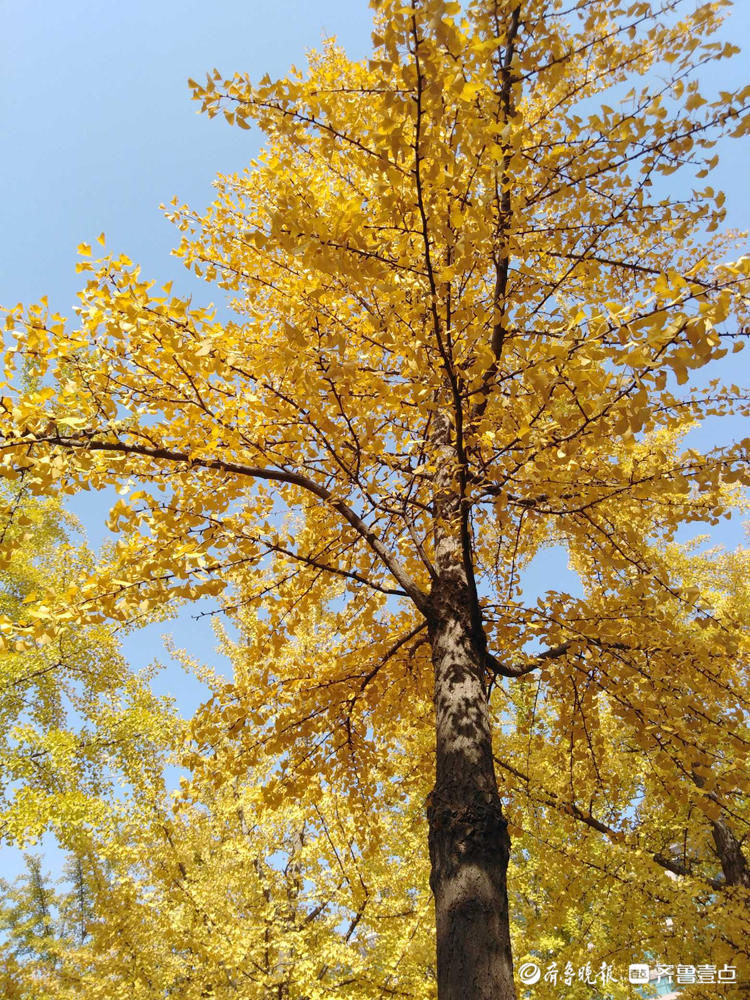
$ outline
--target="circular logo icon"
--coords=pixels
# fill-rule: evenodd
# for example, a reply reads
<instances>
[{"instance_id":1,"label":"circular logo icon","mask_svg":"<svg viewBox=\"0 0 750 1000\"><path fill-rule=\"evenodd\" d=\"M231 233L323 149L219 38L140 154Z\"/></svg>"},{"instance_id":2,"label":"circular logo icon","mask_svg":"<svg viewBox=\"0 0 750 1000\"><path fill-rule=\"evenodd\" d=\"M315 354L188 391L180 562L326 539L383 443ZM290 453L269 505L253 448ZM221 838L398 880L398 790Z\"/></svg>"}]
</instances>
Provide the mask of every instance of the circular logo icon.
<instances>
[{"instance_id":1,"label":"circular logo icon","mask_svg":"<svg viewBox=\"0 0 750 1000\"><path fill-rule=\"evenodd\" d=\"M539 966L533 962L528 962L521 965L519 969L519 978L523 984L530 985L538 982L541 976L541 971Z\"/></svg>"}]
</instances>

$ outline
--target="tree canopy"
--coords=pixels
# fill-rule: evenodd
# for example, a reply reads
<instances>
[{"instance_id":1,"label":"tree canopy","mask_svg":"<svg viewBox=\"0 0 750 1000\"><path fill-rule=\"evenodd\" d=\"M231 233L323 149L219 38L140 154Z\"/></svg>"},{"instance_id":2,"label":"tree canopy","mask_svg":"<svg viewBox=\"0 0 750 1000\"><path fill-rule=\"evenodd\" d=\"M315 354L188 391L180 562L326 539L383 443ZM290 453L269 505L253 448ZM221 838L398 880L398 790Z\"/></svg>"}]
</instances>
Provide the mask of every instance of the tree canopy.
<instances>
[{"instance_id":1,"label":"tree canopy","mask_svg":"<svg viewBox=\"0 0 750 1000\"><path fill-rule=\"evenodd\" d=\"M738 953L747 919L747 869L742 851L747 773L745 603L725 581L741 576L738 561L714 564L677 547L679 528L730 515L748 478L746 440L701 451L682 442L697 420L748 413L747 391L710 378L711 366L747 340L750 261L722 231L724 197L707 184L719 139L748 132L750 87L704 96L697 77L703 64L737 52L711 39L726 3L624 2L377 0L371 60L353 63L332 41L279 82L213 73L192 92L207 113L265 134L263 153L241 174L218 178L215 202L202 215L176 203L167 211L183 235L177 252L189 267L229 294L229 319L145 278L129 259L80 248L87 280L73 327L41 305L9 311L0 460L3 475L40 495L119 485L109 524L120 536L107 558L53 595L40 595L2 623L12 650L50 641L71 622L135 622L176 599L218 594L247 630L246 672L220 692L195 722L199 757L206 757L227 725L235 736L218 776L245 774L264 751L280 764L266 779L267 796L304 795L318 774L354 810L371 811L383 789L414 770L416 787L435 769L427 810L440 1000L464 998L467 981L481 1000L514 998L509 912L524 903L515 950L559 948L577 934L594 885L611 899L638 883L619 950L644 943L643 921L657 911L679 923L709 958ZM563 545L582 584L582 597L553 586L533 605L524 599L520 572L548 544ZM570 859L599 874L570 888ZM521 881L507 883L509 852ZM568 890L551 898L553 872Z\"/></svg>"}]
</instances>

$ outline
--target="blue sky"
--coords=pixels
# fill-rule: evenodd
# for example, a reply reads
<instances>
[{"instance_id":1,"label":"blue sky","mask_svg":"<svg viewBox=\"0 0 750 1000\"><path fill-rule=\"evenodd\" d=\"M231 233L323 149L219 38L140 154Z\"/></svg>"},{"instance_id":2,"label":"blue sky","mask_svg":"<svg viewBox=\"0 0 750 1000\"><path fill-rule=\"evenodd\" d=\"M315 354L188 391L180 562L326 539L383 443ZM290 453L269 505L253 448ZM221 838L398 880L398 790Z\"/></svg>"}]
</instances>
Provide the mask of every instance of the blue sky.
<instances>
[{"instance_id":1,"label":"blue sky","mask_svg":"<svg viewBox=\"0 0 750 1000\"><path fill-rule=\"evenodd\" d=\"M257 152L258 136L199 115L186 86L188 76L199 78L216 65L222 72L247 71L257 80L265 73L284 75L290 63L303 64L306 49L317 46L324 35L335 34L354 58L369 52L370 12L364 0L277 0L261 3L256 0L133 0L125 4L104 4L86 0L0 0L0 26L5 43L0 68L0 121L4 143L0 211L4 247L0 278L0 303L30 302L47 293L52 304L67 314L81 280L74 272L76 245L106 231L108 246L128 254L161 281L173 277L186 285L190 276L169 254L176 235L157 207L174 195L198 208L210 201L214 174L239 169ZM750 200L747 196L747 143L744 157L725 158L716 177L726 190L730 221L741 228L750 228ZM739 0L723 33L734 41L750 37L750 2ZM719 72L723 85L737 85L737 65Z\"/></svg>"},{"instance_id":2,"label":"blue sky","mask_svg":"<svg viewBox=\"0 0 750 1000\"><path fill-rule=\"evenodd\" d=\"M364 0L277 0L261 3L256 0L132 0L123 4L73 0L0 0L0 27L5 45L0 67L0 123L4 146L0 203L3 249L0 270L0 303L32 302L46 293L53 308L69 315L81 278L75 274L76 245L106 232L108 248L123 252L142 264L145 273L185 290L194 284L182 265L168 255L177 235L158 209L174 195L200 209L211 200L214 174L238 170L257 153L259 136L198 115L185 81L217 66L224 74L245 70L254 78L285 74L290 63L304 64L306 50L333 33L355 59L369 52L370 12ZM167 630L199 657L214 661L210 618L195 621L186 611L174 626L156 625L126 643L133 666L168 658L159 636ZM728 221L732 226L750 230L750 199L747 191L748 143L722 162L714 184L727 192ZM201 690L174 667L165 673L160 689L173 692L186 713L200 700ZM81 516L93 545L103 538L104 504L76 501L71 506ZM723 34L733 40L750 38L750 2L740 0ZM537 568L539 585L564 573L564 560L552 552ZM710 80L725 87L737 85L736 74L724 70ZM209 298L212 290L200 285L196 297Z\"/></svg>"}]
</instances>

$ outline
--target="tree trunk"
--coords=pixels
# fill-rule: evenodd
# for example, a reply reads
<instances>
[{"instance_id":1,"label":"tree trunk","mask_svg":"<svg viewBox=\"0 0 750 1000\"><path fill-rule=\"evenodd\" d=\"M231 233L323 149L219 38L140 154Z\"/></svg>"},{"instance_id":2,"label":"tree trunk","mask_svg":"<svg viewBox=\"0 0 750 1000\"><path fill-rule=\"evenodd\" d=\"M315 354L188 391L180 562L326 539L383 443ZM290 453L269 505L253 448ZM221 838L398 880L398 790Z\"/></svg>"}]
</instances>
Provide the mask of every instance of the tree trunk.
<instances>
[{"instance_id":1,"label":"tree trunk","mask_svg":"<svg viewBox=\"0 0 750 1000\"><path fill-rule=\"evenodd\" d=\"M434 696L436 716L436 781L428 810L431 883L436 908L438 1000L515 1000L506 881L510 842L494 774L488 706L483 674L484 653L471 620L471 594L461 571L434 584L429 628L435 679Z\"/></svg>"},{"instance_id":2,"label":"tree trunk","mask_svg":"<svg viewBox=\"0 0 750 1000\"><path fill-rule=\"evenodd\" d=\"M742 886L750 890L750 870L745 856L742 849L742 844L735 836L727 819L725 810L721 809L718 816L710 821L717 859L719 859L727 886ZM704 789L706 782L705 772L707 768L703 762L704 773L700 773L695 764L691 769L692 778L697 787ZM716 804L720 805L719 801L715 796L711 795Z\"/></svg>"},{"instance_id":3,"label":"tree trunk","mask_svg":"<svg viewBox=\"0 0 750 1000\"><path fill-rule=\"evenodd\" d=\"M727 885L734 886L742 886L750 890L750 872L740 843L736 838L726 819L721 815L716 819L712 821L712 832L717 855L720 861Z\"/></svg>"}]
</instances>

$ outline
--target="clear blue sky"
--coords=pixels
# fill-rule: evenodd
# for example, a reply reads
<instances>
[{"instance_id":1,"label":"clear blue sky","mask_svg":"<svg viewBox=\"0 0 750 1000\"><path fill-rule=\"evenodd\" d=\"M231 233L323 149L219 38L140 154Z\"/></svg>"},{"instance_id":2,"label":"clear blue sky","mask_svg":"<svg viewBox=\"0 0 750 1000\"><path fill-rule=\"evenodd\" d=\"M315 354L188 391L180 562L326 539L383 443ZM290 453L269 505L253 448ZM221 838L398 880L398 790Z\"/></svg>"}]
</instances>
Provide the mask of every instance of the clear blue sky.
<instances>
[{"instance_id":1,"label":"clear blue sky","mask_svg":"<svg viewBox=\"0 0 750 1000\"><path fill-rule=\"evenodd\" d=\"M181 267L167 257L176 235L157 208L174 194L196 206L210 202L213 175L243 167L257 150L258 136L200 116L185 83L215 67L228 74L241 69L257 80L265 73L284 75L290 63L304 64L306 49L318 46L323 36L336 33L354 57L363 56L369 47L370 13L364 0L275 0L261 3L256 0L131 0L127 3L98 3L93 0L0 0L3 51L0 68L3 157L0 208L4 248L0 288L0 302L29 301L45 294L67 311L81 280L74 275L75 245L105 230L109 247L124 251L160 277L166 270L188 277Z\"/></svg>"},{"instance_id":2,"label":"clear blue sky","mask_svg":"<svg viewBox=\"0 0 750 1000\"><path fill-rule=\"evenodd\" d=\"M32 301L44 294L67 315L81 280L74 272L76 245L105 231L109 248L125 252L161 281L173 276L186 285L189 275L167 254L177 240L157 207L175 195L198 208L210 201L213 175L242 167L257 152L258 136L197 114L197 105L188 98L187 77L199 78L215 66L223 72L248 71L252 78L285 74L290 63L303 64L306 49L317 46L324 35L334 33L354 57L363 57L369 49L370 13L365 0L150 0L131 0L127 3L99 3L89 0L0 0L0 25L4 45L0 62L0 134L3 138L0 196L3 247L0 268L0 304ZM744 144L745 155L724 159L718 177L727 192L730 220L740 228L750 228L750 200L747 195L748 147ZM735 41L750 38L750 1L739 0L723 33ZM722 73L724 85L738 85L735 71Z\"/></svg>"},{"instance_id":3,"label":"clear blue sky","mask_svg":"<svg viewBox=\"0 0 750 1000\"><path fill-rule=\"evenodd\" d=\"M267 73L284 76L290 63L303 64L306 49L318 46L323 37L334 33L353 58L369 52L370 12L364 0L161 0L102 3L85 0L0 0L0 30L4 42L0 67L0 121L3 144L0 193L0 224L3 240L0 267L0 303L32 302L47 293L53 308L69 316L81 278L74 273L76 245L106 232L108 248L127 254L143 265L145 273L163 281L173 277L177 288L193 288L190 276L169 254L177 235L157 207L175 195L199 209L211 201L214 174L239 169L258 152L259 135L198 115L185 81L217 66L224 74L246 70L255 80ZM174 630L176 642L209 661L213 659L213 640L207 618L196 624L186 612L175 627L155 626L126 646L134 667L165 656L159 635ZM748 146L747 142L722 163L714 185L726 189L730 225L750 229ZM187 686L179 670L166 672L162 688L178 695L183 711L189 711L201 697L199 688ZM723 35L735 41L750 38L750 1L739 0ZM104 509L78 502L72 506L84 519L92 544L103 538ZM552 553L540 569L538 586L565 573L558 553ZM739 81L725 69L719 76L712 72L711 83L734 87ZM195 296L205 300L213 291L202 284Z\"/></svg>"}]
</instances>

